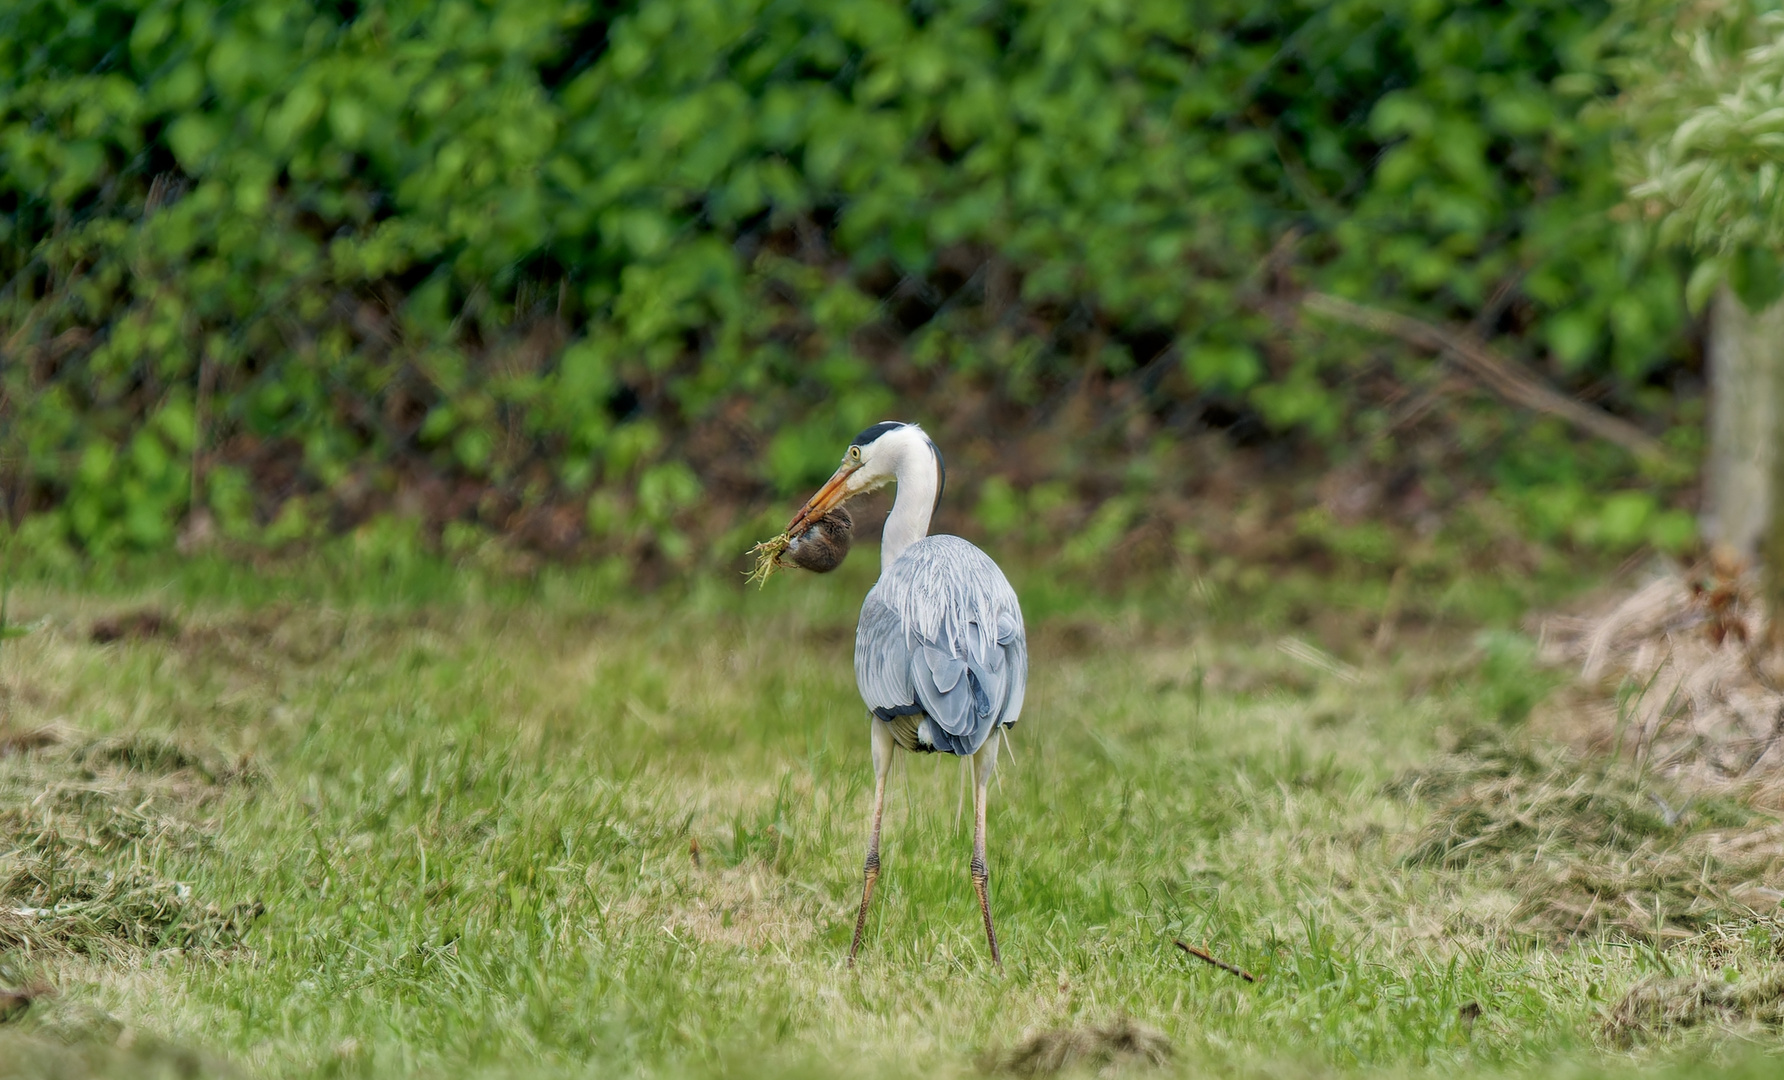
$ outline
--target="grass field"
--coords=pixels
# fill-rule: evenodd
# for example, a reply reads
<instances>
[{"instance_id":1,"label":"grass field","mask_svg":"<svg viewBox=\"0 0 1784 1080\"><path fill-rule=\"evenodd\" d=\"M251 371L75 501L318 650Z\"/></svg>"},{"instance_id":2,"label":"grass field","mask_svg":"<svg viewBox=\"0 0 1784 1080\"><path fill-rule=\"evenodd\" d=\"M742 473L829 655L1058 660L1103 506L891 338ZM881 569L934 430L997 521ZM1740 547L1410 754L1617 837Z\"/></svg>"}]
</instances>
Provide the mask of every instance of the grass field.
<instances>
[{"instance_id":1,"label":"grass field","mask_svg":"<svg viewBox=\"0 0 1784 1080\"><path fill-rule=\"evenodd\" d=\"M1774 926L1739 890L1776 881L1769 849L1734 855L1712 843L1757 813L1729 800L1700 799L1684 814L1663 783L1550 750L1514 723L1549 684L1506 630L1510 606L1476 605L1405 628L1380 656L1368 647L1376 605L1330 592L1327 614L1298 629L1295 598L1233 600L1194 582L1171 582L1128 602L1080 602L1038 577L1027 582L1033 687L991 801L992 887L1006 967L990 966L969 882L960 767L951 760L904 758L893 774L883 875L859 970L843 967L858 894L870 777L865 724L849 667L854 610L866 582L852 566L834 580L795 577L748 596L719 586L623 602L569 574L526 589L445 584L363 591L325 575L268 583L237 571L148 573L103 589L20 585L12 615L33 629L0 648L6 710L0 780L0 985L39 991L31 1006L0 1009L0 1075L584 1076L969 1075L988 1069L1037 1070L1076 1045L1097 1065L1095 1028L1131 1018L1170 1041L1159 1075L1625 1075L1631 1068L1773 1076L1777 1062ZM1178 938L1256 973L1250 984L1174 948ZM1618 1001L1644 979L1659 1003L1646 1012Z\"/></svg>"}]
</instances>

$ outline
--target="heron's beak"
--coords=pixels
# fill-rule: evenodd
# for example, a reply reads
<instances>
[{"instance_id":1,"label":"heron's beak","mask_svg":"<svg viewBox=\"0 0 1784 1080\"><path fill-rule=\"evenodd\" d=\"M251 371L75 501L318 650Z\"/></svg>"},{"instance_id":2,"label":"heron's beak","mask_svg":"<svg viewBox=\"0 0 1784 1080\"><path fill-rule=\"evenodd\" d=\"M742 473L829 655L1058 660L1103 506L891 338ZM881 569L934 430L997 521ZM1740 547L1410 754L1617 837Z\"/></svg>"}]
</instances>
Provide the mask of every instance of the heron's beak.
<instances>
[{"instance_id":1,"label":"heron's beak","mask_svg":"<svg viewBox=\"0 0 1784 1080\"><path fill-rule=\"evenodd\" d=\"M852 493L847 488L847 480L861 465L845 462L808 501L792 519L786 531L791 535L796 535L811 521L821 517L848 499Z\"/></svg>"}]
</instances>

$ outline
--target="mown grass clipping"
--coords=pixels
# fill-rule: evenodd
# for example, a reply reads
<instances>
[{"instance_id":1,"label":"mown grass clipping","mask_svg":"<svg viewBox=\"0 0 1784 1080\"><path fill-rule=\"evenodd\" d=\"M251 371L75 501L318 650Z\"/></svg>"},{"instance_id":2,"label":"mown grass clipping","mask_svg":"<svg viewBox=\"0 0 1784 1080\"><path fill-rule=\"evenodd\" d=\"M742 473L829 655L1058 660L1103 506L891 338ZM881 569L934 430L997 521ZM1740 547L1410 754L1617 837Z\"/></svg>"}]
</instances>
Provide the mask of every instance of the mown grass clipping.
<instances>
[{"instance_id":1,"label":"mown grass clipping","mask_svg":"<svg viewBox=\"0 0 1784 1080\"><path fill-rule=\"evenodd\" d=\"M1754 917L1758 908L1776 908L1777 897L1764 887L1782 864L1778 825L1723 795L1692 794L1616 761L1585 760L1558 748L1526 749L1490 733L1466 740L1454 753L1396 781L1391 789L1435 802L1435 814L1413 840L1404 858L1410 864L1482 872L1506 881L1521 899L1512 917L1519 929L1554 943L1610 931L1651 942L1685 939L1716 924Z\"/></svg>"},{"instance_id":2,"label":"mown grass clipping","mask_svg":"<svg viewBox=\"0 0 1784 1080\"><path fill-rule=\"evenodd\" d=\"M20 732L0 729L0 896L0 955L16 949L29 954L77 953L105 960L127 952L174 948L202 952L232 948L263 910L255 901L224 903L200 895L162 869L171 857L205 851L214 841L201 819L201 809L223 786L244 781L249 774L215 754L144 734L92 739L75 732L46 729Z\"/></svg>"}]
</instances>

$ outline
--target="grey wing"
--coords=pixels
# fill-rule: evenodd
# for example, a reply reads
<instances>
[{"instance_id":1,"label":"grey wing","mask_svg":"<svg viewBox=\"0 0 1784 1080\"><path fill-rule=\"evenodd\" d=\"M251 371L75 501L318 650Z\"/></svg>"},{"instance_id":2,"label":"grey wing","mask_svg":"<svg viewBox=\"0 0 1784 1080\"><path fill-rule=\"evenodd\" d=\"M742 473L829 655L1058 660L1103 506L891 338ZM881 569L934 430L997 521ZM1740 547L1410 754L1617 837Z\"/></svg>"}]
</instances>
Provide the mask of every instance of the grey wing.
<instances>
[{"instance_id":1,"label":"grey wing","mask_svg":"<svg viewBox=\"0 0 1784 1080\"><path fill-rule=\"evenodd\" d=\"M864 603L858 626L854 661L859 689L870 710L882 720L898 715L912 715L923 711L916 704L917 699L911 671L911 640L896 612L871 592Z\"/></svg>"},{"instance_id":2,"label":"grey wing","mask_svg":"<svg viewBox=\"0 0 1784 1080\"><path fill-rule=\"evenodd\" d=\"M987 596L967 610L948 605L927 621L900 615L897 581L884 597L877 588L865 602L858 630L855 661L859 688L870 709L882 720L921 714L930 720L926 733L937 749L962 755L977 751L994 726L1014 724L1020 714L1025 690L1027 662L1025 633L1012 593L1007 602ZM979 626L981 618L995 624Z\"/></svg>"},{"instance_id":3,"label":"grey wing","mask_svg":"<svg viewBox=\"0 0 1784 1080\"><path fill-rule=\"evenodd\" d=\"M1015 724L1019 718L1024 701L1028 668L1028 653L1024 628L1018 615L1006 638L1005 625L999 627L998 643L1003 648L1009 671L1007 682L1008 688L1007 698L1002 711L1001 723L1006 727Z\"/></svg>"}]
</instances>

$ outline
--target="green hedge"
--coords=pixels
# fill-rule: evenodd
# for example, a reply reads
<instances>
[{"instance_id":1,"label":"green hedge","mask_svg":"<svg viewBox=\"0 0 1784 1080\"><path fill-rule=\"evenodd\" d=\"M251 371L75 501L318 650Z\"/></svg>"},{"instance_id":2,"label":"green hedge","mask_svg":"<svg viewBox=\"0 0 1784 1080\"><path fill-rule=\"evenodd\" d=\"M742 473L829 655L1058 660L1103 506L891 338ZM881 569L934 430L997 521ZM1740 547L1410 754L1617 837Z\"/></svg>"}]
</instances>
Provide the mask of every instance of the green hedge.
<instances>
[{"instance_id":1,"label":"green hedge","mask_svg":"<svg viewBox=\"0 0 1784 1080\"><path fill-rule=\"evenodd\" d=\"M87 549L169 546L197 498L228 535L278 541L341 525L407 490L457 521L554 520L564 543L631 544L688 559L690 511L704 492L789 493L826 471L847 433L891 413L924 415L954 429L1016 430L1085 380L1129 386L1153 432L1184 431L1214 410L1335 446L1380 435L1386 413L1356 391L1357 342L1291 334L1268 315L1272 297L1301 284L1481 326L1626 412L1665 423L1670 405L1655 376L1680 355L1684 317L1677 266L1615 215L1617 127L1599 116L1618 28L1606 3L1413 0L914 3L760 0L397 0L333 4L0 0L0 263L9 479L29 510ZM1523 486L1580 482L1527 463Z\"/></svg>"}]
</instances>

